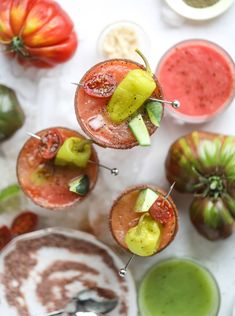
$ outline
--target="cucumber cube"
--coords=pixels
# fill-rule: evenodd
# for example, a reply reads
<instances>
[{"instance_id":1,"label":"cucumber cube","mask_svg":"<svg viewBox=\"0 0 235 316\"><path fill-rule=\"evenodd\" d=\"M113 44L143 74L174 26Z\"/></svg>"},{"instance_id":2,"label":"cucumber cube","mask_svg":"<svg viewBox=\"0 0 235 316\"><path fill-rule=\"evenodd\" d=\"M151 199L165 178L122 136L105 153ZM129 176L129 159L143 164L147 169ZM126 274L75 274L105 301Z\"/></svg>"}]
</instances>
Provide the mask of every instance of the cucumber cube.
<instances>
[{"instance_id":1,"label":"cucumber cube","mask_svg":"<svg viewBox=\"0 0 235 316\"><path fill-rule=\"evenodd\" d=\"M82 175L80 176L71 182L69 184L69 191L73 192L79 195L83 196L87 194L89 190L89 183L90 185L89 177L86 175Z\"/></svg>"},{"instance_id":2,"label":"cucumber cube","mask_svg":"<svg viewBox=\"0 0 235 316\"><path fill-rule=\"evenodd\" d=\"M159 195L151 189L148 188L146 189L141 190L137 199L134 209L135 212L148 212L151 207L157 199Z\"/></svg>"},{"instance_id":3,"label":"cucumber cube","mask_svg":"<svg viewBox=\"0 0 235 316\"><path fill-rule=\"evenodd\" d=\"M141 114L139 114L133 118L129 123L129 126L136 139L141 146L148 146L151 144L150 139L149 133Z\"/></svg>"}]
</instances>

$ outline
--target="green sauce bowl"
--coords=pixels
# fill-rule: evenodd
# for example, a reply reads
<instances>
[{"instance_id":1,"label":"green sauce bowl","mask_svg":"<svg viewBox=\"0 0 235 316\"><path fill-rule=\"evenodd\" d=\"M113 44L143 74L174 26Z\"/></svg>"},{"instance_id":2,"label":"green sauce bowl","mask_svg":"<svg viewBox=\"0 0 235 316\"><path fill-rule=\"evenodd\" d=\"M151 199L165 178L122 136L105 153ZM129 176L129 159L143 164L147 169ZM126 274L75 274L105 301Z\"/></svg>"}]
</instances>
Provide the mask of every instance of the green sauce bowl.
<instances>
[{"instance_id":1,"label":"green sauce bowl","mask_svg":"<svg viewBox=\"0 0 235 316\"><path fill-rule=\"evenodd\" d=\"M141 316L214 316L218 315L220 304L220 292L216 281L209 271L193 260L184 258L175 258L162 261L153 266L145 275L140 285L139 292L139 307Z\"/></svg>"}]
</instances>

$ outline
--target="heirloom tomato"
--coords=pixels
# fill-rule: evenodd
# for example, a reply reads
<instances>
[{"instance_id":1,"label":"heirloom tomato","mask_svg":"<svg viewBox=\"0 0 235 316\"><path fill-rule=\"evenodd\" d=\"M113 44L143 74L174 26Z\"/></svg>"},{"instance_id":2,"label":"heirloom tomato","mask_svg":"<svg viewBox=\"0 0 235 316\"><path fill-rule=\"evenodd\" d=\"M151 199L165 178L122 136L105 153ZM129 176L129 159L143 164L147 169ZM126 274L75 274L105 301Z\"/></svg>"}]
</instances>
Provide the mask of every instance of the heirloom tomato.
<instances>
[{"instance_id":1,"label":"heirloom tomato","mask_svg":"<svg viewBox=\"0 0 235 316\"><path fill-rule=\"evenodd\" d=\"M63 63L72 57L77 47L77 37L75 32L73 23L67 13L53 0L0 0L0 44L6 45L6 52L11 56L16 57L21 64L26 65L33 65L37 67L48 68L52 67L59 63Z\"/></svg>"},{"instance_id":2,"label":"heirloom tomato","mask_svg":"<svg viewBox=\"0 0 235 316\"><path fill-rule=\"evenodd\" d=\"M23 124L25 119L25 115L23 110L21 107L16 94L12 89L0 84L0 143L4 140L5 140L12 136Z\"/></svg>"},{"instance_id":3,"label":"heirloom tomato","mask_svg":"<svg viewBox=\"0 0 235 316\"><path fill-rule=\"evenodd\" d=\"M166 174L170 183L176 182L175 187L178 192L193 193L194 197L190 209L190 216L192 222L200 233L210 240L214 240L227 237L233 232L235 216L235 137L205 132L198 132L196 131L178 139L170 147L166 161Z\"/></svg>"}]
</instances>

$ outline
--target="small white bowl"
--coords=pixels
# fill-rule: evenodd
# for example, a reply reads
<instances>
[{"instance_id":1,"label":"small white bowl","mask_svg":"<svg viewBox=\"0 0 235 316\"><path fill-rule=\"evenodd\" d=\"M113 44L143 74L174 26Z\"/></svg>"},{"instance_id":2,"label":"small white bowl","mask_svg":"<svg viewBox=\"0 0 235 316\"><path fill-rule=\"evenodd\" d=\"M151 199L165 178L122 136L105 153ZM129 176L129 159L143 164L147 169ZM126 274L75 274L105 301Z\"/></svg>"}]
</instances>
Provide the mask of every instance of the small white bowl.
<instances>
[{"instance_id":1,"label":"small white bowl","mask_svg":"<svg viewBox=\"0 0 235 316\"><path fill-rule=\"evenodd\" d=\"M214 18L225 12L232 4L234 0L220 0L216 3L213 5L203 8L196 8L186 4L187 3L182 0L165 0L168 5L172 9L180 15L186 18L193 20L206 20Z\"/></svg>"},{"instance_id":2,"label":"small white bowl","mask_svg":"<svg viewBox=\"0 0 235 316\"><path fill-rule=\"evenodd\" d=\"M134 60L140 62L140 58L134 50L137 48L145 54L149 53L150 46L150 42L149 38L143 28L134 22L128 21L122 20L124 21L117 21L106 26L101 32L97 42L97 49L99 57L103 59L123 58L128 59ZM127 47L127 52L124 51L120 53L118 48L122 48L123 42L125 42L125 34L122 34L122 30L118 36L116 36L117 42L117 49L113 51L112 55L105 52L104 46L108 36L113 32L119 29L127 29L132 30L136 37L136 45L131 44ZM112 47L109 48L112 50Z\"/></svg>"}]
</instances>

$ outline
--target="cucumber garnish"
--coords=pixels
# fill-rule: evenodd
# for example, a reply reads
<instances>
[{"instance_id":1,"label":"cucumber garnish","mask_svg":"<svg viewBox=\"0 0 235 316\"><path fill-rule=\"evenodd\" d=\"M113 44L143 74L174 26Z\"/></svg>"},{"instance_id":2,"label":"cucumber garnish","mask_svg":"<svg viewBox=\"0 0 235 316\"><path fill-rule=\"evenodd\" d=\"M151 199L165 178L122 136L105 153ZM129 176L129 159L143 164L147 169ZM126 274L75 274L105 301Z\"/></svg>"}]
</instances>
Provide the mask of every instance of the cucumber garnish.
<instances>
[{"instance_id":1,"label":"cucumber garnish","mask_svg":"<svg viewBox=\"0 0 235 316\"><path fill-rule=\"evenodd\" d=\"M158 198L158 194L152 190L148 188L146 189L141 190L138 196L134 209L135 212L147 212Z\"/></svg>"},{"instance_id":2,"label":"cucumber garnish","mask_svg":"<svg viewBox=\"0 0 235 316\"><path fill-rule=\"evenodd\" d=\"M162 119L163 107L161 103L156 101L152 101L150 100L145 103L146 108L149 118L153 125L154 125L159 128L161 120Z\"/></svg>"},{"instance_id":3,"label":"cucumber garnish","mask_svg":"<svg viewBox=\"0 0 235 316\"><path fill-rule=\"evenodd\" d=\"M150 144L150 138L148 130L142 117L141 114L139 114L133 118L129 123L129 126L131 130L138 142L141 146L149 146Z\"/></svg>"},{"instance_id":4,"label":"cucumber garnish","mask_svg":"<svg viewBox=\"0 0 235 316\"><path fill-rule=\"evenodd\" d=\"M82 175L80 176L71 182L69 184L69 189L70 191L82 196L86 195L88 193L89 189L89 183L90 185L89 177L86 175Z\"/></svg>"}]
</instances>

